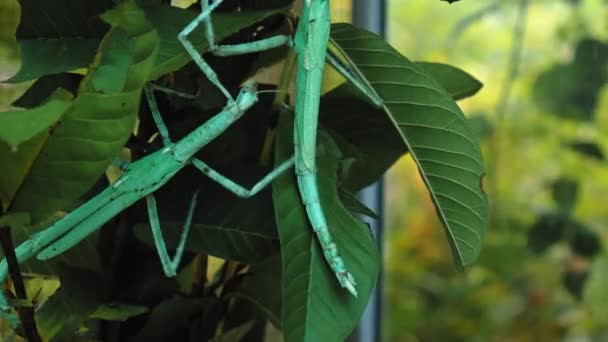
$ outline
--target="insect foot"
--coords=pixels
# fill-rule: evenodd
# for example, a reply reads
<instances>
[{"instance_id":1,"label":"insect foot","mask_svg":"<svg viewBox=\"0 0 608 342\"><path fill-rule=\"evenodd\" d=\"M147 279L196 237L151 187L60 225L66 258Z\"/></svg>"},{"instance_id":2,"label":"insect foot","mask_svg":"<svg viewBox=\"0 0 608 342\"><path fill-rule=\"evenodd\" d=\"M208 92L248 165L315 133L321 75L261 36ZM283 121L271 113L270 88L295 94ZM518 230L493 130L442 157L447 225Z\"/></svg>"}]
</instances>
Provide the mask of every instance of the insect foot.
<instances>
[{"instance_id":1,"label":"insect foot","mask_svg":"<svg viewBox=\"0 0 608 342\"><path fill-rule=\"evenodd\" d=\"M358 297L358 294L355 287L356 287L356 283L352 274L346 271L344 272L337 272L336 275L342 287L347 289L354 297Z\"/></svg>"}]
</instances>

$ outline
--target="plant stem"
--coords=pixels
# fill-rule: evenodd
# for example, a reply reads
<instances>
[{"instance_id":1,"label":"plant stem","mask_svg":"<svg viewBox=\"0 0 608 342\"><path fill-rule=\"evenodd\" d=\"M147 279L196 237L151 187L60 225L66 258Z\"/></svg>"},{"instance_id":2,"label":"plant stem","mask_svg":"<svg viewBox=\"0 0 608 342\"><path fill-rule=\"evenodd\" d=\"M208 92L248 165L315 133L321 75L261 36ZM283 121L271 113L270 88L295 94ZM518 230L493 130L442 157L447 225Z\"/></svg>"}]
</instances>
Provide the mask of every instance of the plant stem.
<instances>
[{"instance_id":1,"label":"plant stem","mask_svg":"<svg viewBox=\"0 0 608 342\"><path fill-rule=\"evenodd\" d=\"M0 243L4 252L7 262L10 275L14 285L17 298L27 300L27 296L24 283L22 278L18 261L14 249L14 245L12 241L11 227L0 227ZM19 307L16 309L20 318L24 329L24 333L28 341L33 342L40 342L41 339L37 329L34 317L34 309L32 305L31 307Z\"/></svg>"},{"instance_id":2,"label":"plant stem","mask_svg":"<svg viewBox=\"0 0 608 342\"><path fill-rule=\"evenodd\" d=\"M493 160L489 165L488 173L493 179L492 183L493 206L493 214L500 227L504 221L500 210L499 175L501 164L502 141L508 130L505 126L505 119L509 104L514 83L518 73L521 62L529 2L529 0L520 0L518 4L516 21L513 31L513 39L510 56L507 67L507 74L504 81L496 107L496 130L490 147Z\"/></svg>"}]
</instances>

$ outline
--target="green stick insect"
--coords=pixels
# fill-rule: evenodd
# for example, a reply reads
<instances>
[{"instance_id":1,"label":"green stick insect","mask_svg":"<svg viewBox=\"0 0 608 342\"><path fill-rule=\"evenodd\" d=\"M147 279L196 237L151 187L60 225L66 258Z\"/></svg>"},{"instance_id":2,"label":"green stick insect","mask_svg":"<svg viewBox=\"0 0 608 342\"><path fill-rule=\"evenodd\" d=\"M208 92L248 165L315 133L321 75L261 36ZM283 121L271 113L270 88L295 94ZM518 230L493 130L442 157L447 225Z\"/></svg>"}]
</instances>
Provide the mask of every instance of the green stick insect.
<instances>
[{"instance_id":1,"label":"green stick insect","mask_svg":"<svg viewBox=\"0 0 608 342\"><path fill-rule=\"evenodd\" d=\"M296 94L294 136L295 167L300 195L306 208L308 218L320 244L325 258L340 284L352 294L357 297L356 284L354 278L348 271L329 230L320 201L316 175L316 138L320 100L325 62L326 60L350 81L379 108L383 102L373 89L356 75L352 74L332 53L327 53L331 26L329 0L305 0L294 39L288 36L280 35L253 42L226 46L216 45L210 12L225 0L217 0L210 4L208 0L201 0L203 12L186 27L179 38L200 68L228 99L229 103L233 101L230 94L191 44L183 39L183 35L192 32L200 23L204 23L211 50L216 55L225 56L262 51L279 47L286 44L294 48L297 54Z\"/></svg>"},{"instance_id":2,"label":"green stick insect","mask_svg":"<svg viewBox=\"0 0 608 342\"><path fill-rule=\"evenodd\" d=\"M169 256L162 234L153 193L185 166L192 165L230 191L241 197L252 197L279 175L295 164L299 190L311 225L320 243L325 258L343 288L356 296L356 283L353 276L348 272L329 231L320 201L316 177L316 134L323 73L326 60L365 94L379 107L383 102L372 89L344 66L337 57L327 51L330 28L329 0L305 0L295 37L281 35L247 43L231 45L220 45L216 43L211 14L224 0L201 0L202 12L179 33L178 39L204 74L227 97L227 104L222 111L178 142L171 142L166 126L163 122L150 87L146 89L146 96L165 147L127 166L123 175L111 186L43 231L39 232L15 249L20 264L37 254L38 259L45 260L61 254L100 228L103 224L140 199L146 198L153 237L166 276L175 276L183 252L196 202L197 192L193 196L182 233L174 257ZM221 56L228 56L262 51L279 47L287 44L293 47L297 54L296 97L296 112L294 146L295 156L285 161L250 189L246 189L220 174L200 160L193 158L194 154L222 133L248 110L258 100L254 85L245 85L234 99L187 37L202 22L205 26L205 33L212 53ZM15 322L16 318L7 314L10 307L5 297L0 292L0 309ZM0 281L6 279L8 271L6 259L0 265Z\"/></svg>"}]
</instances>

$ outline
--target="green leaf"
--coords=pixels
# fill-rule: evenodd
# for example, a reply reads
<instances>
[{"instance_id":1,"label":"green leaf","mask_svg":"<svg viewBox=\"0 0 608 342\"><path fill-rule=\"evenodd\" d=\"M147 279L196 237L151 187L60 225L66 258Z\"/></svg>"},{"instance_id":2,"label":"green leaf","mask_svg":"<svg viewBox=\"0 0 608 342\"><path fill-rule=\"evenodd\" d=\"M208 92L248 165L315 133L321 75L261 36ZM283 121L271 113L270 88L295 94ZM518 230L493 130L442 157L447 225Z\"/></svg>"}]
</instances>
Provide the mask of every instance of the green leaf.
<instances>
[{"instance_id":1,"label":"green leaf","mask_svg":"<svg viewBox=\"0 0 608 342\"><path fill-rule=\"evenodd\" d=\"M561 210L566 213L570 212L574 207L576 203L577 196L578 190L578 182L575 180L567 178L559 178L552 183L551 187L553 199Z\"/></svg>"},{"instance_id":2,"label":"green leaf","mask_svg":"<svg viewBox=\"0 0 608 342\"><path fill-rule=\"evenodd\" d=\"M377 35L347 24L334 24L332 28L332 42L348 60L348 64L352 66L384 100L384 110L393 123L393 131L398 133L415 161L435 205L440 219L446 229L456 263L464 267L471 264L480 253L481 242L487 225L488 201L482 187L482 178L485 172L479 142L471 131L462 112L449 94L426 72L400 54ZM391 136L393 132L386 132L384 136Z\"/></svg>"},{"instance_id":3,"label":"green leaf","mask_svg":"<svg viewBox=\"0 0 608 342\"><path fill-rule=\"evenodd\" d=\"M460 69L450 65L440 63L424 62L416 62L415 64L423 69L428 73L451 95L454 100L458 100L472 96L478 92L483 86L481 82L468 73Z\"/></svg>"},{"instance_id":4,"label":"green leaf","mask_svg":"<svg viewBox=\"0 0 608 342\"><path fill-rule=\"evenodd\" d=\"M540 109L557 117L585 121L591 121L594 117L594 112L598 101L599 91L606 81L606 76L599 72L594 68L590 68L586 65L578 64L557 64L540 74L536 80L533 87L533 97Z\"/></svg>"},{"instance_id":5,"label":"green leaf","mask_svg":"<svg viewBox=\"0 0 608 342\"><path fill-rule=\"evenodd\" d=\"M255 322L251 321L238 327L228 330L230 331L225 332L220 335L215 337L212 341L215 342L237 342L241 341L244 336L251 330Z\"/></svg>"},{"instance_id":6,"label":"green leaf","mask_svg":"<svg viewBox=\"0 0 608 342\"><path fill-rule=\"evenodd\" d=\"M495 128L492 122L488 120L486 116L482 115L475 115L467 117L469 125L471 129L478 138L483 141L490 138L494 133Z\"/></svg>"},{"instance_id":7,"label":"green leaf","mask_svg":"<svg viewBox=\"0 0 608 342\"><path fill-rule=\"evenodd\" d=\"M100 306L91 314L90 318L111 321L123 322L133 317L138 316L145 313L149 311L148 307L144 306L132 305L117 303L105 303Z\"/></svg>"},{"instance_id":8,"label":"green leaf","mask_svg":"<svg viewBox=\"0 0 608 342\"><path fill-rule=\"evenodd\" d=\"M275 327L280 328L281 324L282 296L280 295L281 291L282 277L281 278L282 268L282 264L280 254L278 254L252 267L251 272L245 276L243 280L235 290L227 293L227 295L247 300L252 303L265 314Z\"/></svg>"},{"instance_id":9,"label":"green leaf","mask_svg":"<svg viewBox=\"0 0 608 342\"><path fill-rule=\"evenodd\" d=\"M582 225L570 217L566 214L559 212L548 212L540 215L532 226L528 234L528 248L535 253L541 253L554 244L558 243L560 241L565 237L570 236L575 232L581 229L585 229Z\"/></svg>"},{"instance_id":10,"label":"green leaf","mask_svg":"<svg viewBox=\"0 0 608 342\"><path fill-rule=\"evenodd\" d=\"M16 212L12 213L0 216L0 229L3 228L10 227L23 226L29 224L30 220L29 214L24 212Z\"/></svg>"},{"instance_id":11,"label":"green leaf","mask_svg":"<svg viewBox=\"0 0 608 342\"><path fill-rule=\"evenodd\" d=\"M407 150L389 117L381 110L368 103L351 83L345 83L322 97L321 102L319 120L323 126L332 130L332 135L342 151L345 158L341 164L340 175L341 187L354 193L371 184L384 174L388 168L396 162ZM345 114L349 118L345 121Z\"/></svg>"},{"instance_id":12,"label":"green leaf","mask_svg":"<svg viewBox=\"0 0 608 342\"><path fill-rule=\"evenodd\" d=\"M165 341L175 339L176 336L188 336L189 331L193 326L195 322L200 323L201 321L210 324L212 322L205 322L204 320L199 321L205 310L213 306L215 303L207 298L172 298L163 301L153 309L143 327L131 341L136 342Z\"/></svg>"},{"instance_id":13,"label":"green leaf","mask_svg":"<svg viewBox=\"0 0 608 342\"><path fill-rule=\"evenodd\" d=\"M582 256L586 258L592 258L596 256L602 250L601 239L595 232L584 226L580 224L577 228L569 237L569 246L572 252L578 255Z\"/></svg>"},{"instance_id":14,"label":"green leaf","mask_svg":"<svg viewBox=\"0 0 608 342\"><path fill-rule=\"evenodd\" d=\"M76 94L78 86L82 79L81 75L66 73L60 73L58 74L46 75L35 81L27 90L24 94L12 103L12 106L24 108L33 108L39 106L55 92L58 88L62 88L73 94Z\"/></svg>"},{"instance_id":15,"label":"green leaf","mask_svg":"<svg viewBox=\"0 0 608 342\"><path fill-rule=\"evenodd\" d=\"M20 0L21 10L21 19L16 34L21 50L21 68L8 82L21 82L38 78L45 75L68 71L84 67L91 63L101 38L108 28L97 16L114 5L111 0L92 1L50 0Z\"/></svg>"},{"instance_id":16,"label":"green leaf","mask_svg":"<svg viewBox=\"0 0 608 342\"><path fill-rule=\"evenodd\" d=\"M5 82L12 83L18 83L36 79L46 75L64 72L86 67L93 59L100 42L100 39L68 38L55 39L49 38L42 39L19 41L21 56L21 68L16 74Z\"/></svg>"},{"instance_id":17,"label":"green leaf","mask_svg":"<svg viewBox=\"0 0 608 342\"><path fill-rule=\"evenodd\" d=\"M596 160L601 161L605 160L605 157L601 147L597 143L593 142L585 141L575 141L568 144L568 147L572 148L575 151L583 155Z\"/></svg>"},{"instance_id":18,"label":"green leaf","mask_svg":"<svg viewBox=\"0 0 608 342\"><path fill-rule=\"evenodd\" d=\"M54 125L64 113L72 104L73 96L67 91L60 89L53 94L45 103L38 107L27 110L17 110L0 113L0 139L10 145L12 149L16 150L19 145Z\"/></svg>"},{"instance_id":19,"label":"green leaf","mask_svg":"<svg viewBox=\"0 0 608 342\"><path fill-rule=\"evenodd\" d=\"M282 291L283 297L282 326L286 341L341 341L352 331L362 314L375 283L379 268L379 258L375 242L369 229L365 224L354 217L345 209L339 198L337 184L337 171L340 157L334 154L336 147L328 134L319 131L318 140L321 150L317 155L319 192L330 230L348 269L356 279L359 297L355 298L341 287L325 261L320 247L309 224L305 209L301 201L294 172L288 172L277 178L273 184L273 196L280 240L283 265ZM284 113L280 119L276 143L276 161L284 160L293 153L293 116Z\"/></svg>"},{"instance_id":20,"label":"green leaf","mask_svg":"<svg viewBox=\"0 0 608 342\"><path fill-rule=\"evenodd\" d=\"M154 80L165 74L177 70L192 60L182 45L177 39L178 34L199 14L194 11L164 6L157 6L146 9L146 15L158 31L160 39L159 55L149 80ZM262 11L245 11L233 13L214 13L213 20L215 35L218 41L227 37L272 15L284 12L285 8ZM205 37L204 30L200 27L187 37L195 47L202 53L208 49L208 42Z\"/></svg>"},{"instance_id":21,"label":"green leaf","mask_svg":"<svg viewBox=\"0 0 608 342\"><path fill-rule=\"evenodd\" d=\"M36 322L41 336L44 341L52 339L57 341L61 341L73 336L76 330L95 310L102 303L104 281L98 273L65 267L56 270L61 280L61 289L54 295L42 306L35 313Z\"/></svg>"},{"instance_id":22,"label":"green leaf","mask_svg":"<svg viewBox=\"0 0 608 342\"><path fill-rule=\"evenodd\" d=\"M110 162L120 151L131 134L138 112L141 92L155 60L158 46L158 36L147 21L143 21L143 13L138 17L125 17L134 27L132 32L125 31L120 27L125 25L118 23L104 38L90 71L80 84L78 95L64 114L53 131L40 133L26 143L17 152L13 152L4 145L0 145L0 161L15 162L15 169L9 172L9 177L0 178L0 190L5 206L10 202L10 210L31 212L33 222L37 222L59 209L65 209L76 199L92 187ZM113 39L123 40L125 32L129 35L130 43L136 48L128 52L135 56L127 71L128 78L124 79L120 76L112 77L115 64L123 65L122 59L106 58L118 51L125 51L121 46L117 47ZM124 11L131 14L138 9L132 0L119 4L113 11ZM99 84L96 80L106 77L109 81ZM134 18L141 18L133 23Z\"/></svg>"},{"instance_id":23,"label":"green leaf","mask_svg":"<svg viewBox=\"0 0 608 342\"><path fill-rule=\"evenodd\" d=\"M608 71L605 67L608 63L608 44L589 38L584 38L577 43L574 61L568 64L555 64L539 75L535 82L533 90L533 96L538 105L549 114L555 115L559 117L580 120L593 120L601 89L608 80Z\"/></svg>"},{"instance_id":24,"label":"green leaf","mask_svg":"<svg viewBox=\"0 0 608 342\"><path fill-rule=\"evenodd\" d=\"M344 205L344 207L352 213L357 214L363 215L374 219L379 220L380 218L375 212L366 206L361 202L359 200L356 195L342 188L340 188L338 192L341 200Z\"/></svg>"}]
</instances>

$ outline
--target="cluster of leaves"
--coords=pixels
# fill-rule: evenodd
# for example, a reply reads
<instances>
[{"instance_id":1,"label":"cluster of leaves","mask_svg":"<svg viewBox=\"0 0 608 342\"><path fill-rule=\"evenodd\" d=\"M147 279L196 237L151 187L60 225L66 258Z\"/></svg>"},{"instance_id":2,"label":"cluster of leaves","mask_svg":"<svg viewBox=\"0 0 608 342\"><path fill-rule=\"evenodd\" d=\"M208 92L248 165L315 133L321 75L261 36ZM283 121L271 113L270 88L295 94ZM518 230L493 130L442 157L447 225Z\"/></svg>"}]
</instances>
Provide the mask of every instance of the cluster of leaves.
<instances>
[{"instance_id":1,"label":"cluster of leaves","mask_svg":"<svg viewBox=\"0 0 608 342\"><path fill-rule=\"evenodd\" d=\"M540 74L534 85L533 96L540 108L553 115L566 119L576 120L581 122L593 121L601 90L608 80L608 44L590 37L583 37L576 45L573 61L567 64L557 64ZM552 185L553 198L557 205L557 209L540 215L529 232L529 246L532 251L538 253L553 245L562 241L567 241L573 254L587 259L595 257L602 250L599 237L593 230L575 219L573 215L578 189L578 181L563 177L554 181ZM563 284L576 298L580 299L589 271L587 267L571 267L563 274ZM600 161L604 160L603 151L596 142L584 140L569 141L566 146L586 157Z\"/></svg>"},{"instance_id":2,"label":"cluster of leaves","mask_svg":"<svg viewBox=\"0 0 608 342\"><path fill-rule=\"evenodd\" d=\"M528 246L532 252L539 253L543 252L549 247L557 243L565 241L573 254L585 258L593 258L602 250L599 236L592 230L574 218L572 214L575 205L578 188L578 183L572 179L562 178L553 181L552 188L553 198L559 209L541 214L530 230L529 233ZM584 282L588 275L588 270L584 268L575 268L564 273L563 280L564 286L577 298L581 298Z\"/></svg>"},{"instance_id":3,"label":"cluster of leaves","mask_svg":"<svg viewBox=\"0 0 608 342\"><path fill-rule=\"evenodd\" d=\"M59 340L76 336L123 340L261 340L268 321L283 331L286 340L342 340L353 329L362 314L375 283L380 261L373 236L357 214L373 215L353 195L376 180L404 153L411 153L428 188L447 233L457 265L467 266L478 256L487 220L487 200L480 183L484 172L479 146L455 100L475 94L482 85L465 72L444 64L410 62L378 36L348 24L334 24L331 35L331 48L382 97L385 106L377 110L348 82L323 95L320 114L318 176L321 199L333 235L349 269L358 280L359 299L340 288L325 263L309 226L292 171L278 178L270 189L249 200L238 199L191 168L184 169L157 192L162 228L169 248L175 247L186 208L194 188L202 189L181 271L175 279L165 278L154 250L143 204L138 203L114 218L99 231L59 258L43 263L32 260L26 263L29 296L36 304L36 322L43 338ZM218 112L225 100L193 64L175 37L196 15L199 8L177 9L159 1L127 1L117 4L109 0L90 2L21 0L21 21L15 35L20 44L22 68L9 82L36 81L14 105L25 109L0 113L0 164L8 166L0 179L0 198L4 213L27 212L32 223L15 232L19 244L48 225L54 212L71 210L108 185L112 159L125 154L133 161L161 147L148 107L140 104L142 88L149 81L178 90L198 94L194 101L167 94L157 94L161 112L175 141ZM224 174L247 185L293 153L293 112L275 104L273 96L266 92L244 118L196 155ZM217 37L227 43L241 43L281 33L291 34L290 13L291 1L226 1L213 17ZM207 57L229 91L236 92L244 80L288 55L286 49L232 57ZM201 52L209 48L202 29L189 36ZM260 85L260 89L276 89L274 85Z\"/></svg>"}]
</instances>

